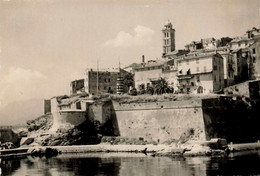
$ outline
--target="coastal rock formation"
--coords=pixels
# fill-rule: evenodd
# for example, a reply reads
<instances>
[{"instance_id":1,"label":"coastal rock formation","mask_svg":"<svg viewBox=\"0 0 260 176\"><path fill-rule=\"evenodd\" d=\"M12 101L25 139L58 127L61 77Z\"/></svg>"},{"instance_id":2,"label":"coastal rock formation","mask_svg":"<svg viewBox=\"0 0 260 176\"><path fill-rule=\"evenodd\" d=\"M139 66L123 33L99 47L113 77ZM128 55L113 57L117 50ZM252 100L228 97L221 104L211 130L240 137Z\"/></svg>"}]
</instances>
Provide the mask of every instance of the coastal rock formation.
<instances>
[{"instance_id":1,"label":"coastal rock formation","mask_svg":"<svg viewBox=\"0 0 260 176\"><path fill-rule=\"evenodd\" d=\"M31 156L44 156L48 157L57 156L60 152L56 149L46 147L48 148L41 148L35 147L37 148L31 148L26 152L31 154Z\"/></svg>"},{"instance_id":2,"label":"coastal rock formation","mask_svg":"<svg viewBox=\"0 0 260 176\"><path fill-rule=\"evenodd\" d=\"M17 147L11 142L6 142L4 143L0 143L0 149L13 149Z\"/></svg>"},{"instance_id":3,"label":"coastal rock formation","mask_svg":"<svg viewBox=\"0 0 260 176\"><path fill-rule=\"evenodd\" d=\"M33 145L37 144L41 146L62 146L75 145L92 144L96 144L100 142L96 127L95 127L93 122L89 121L87 121L82 124L78 126L76 126L69 124L65 124L63 125L55 131L51 131L39 134L36 136Z\"/></svg>"},{"instance_id":4,"label":"coastal rock formation","mask_svg":"<svg viewBox=\"0 0 260 176\"><path fill-rule=\"evenodd\" d=\"M53 122L53 118L51 114L46 114L44 115L43 115L39 117L34 120L31 120L27 121L27 128L29 132L33 131L42 130L49 130L52 126Z\"/></svg>"}]
</instances>

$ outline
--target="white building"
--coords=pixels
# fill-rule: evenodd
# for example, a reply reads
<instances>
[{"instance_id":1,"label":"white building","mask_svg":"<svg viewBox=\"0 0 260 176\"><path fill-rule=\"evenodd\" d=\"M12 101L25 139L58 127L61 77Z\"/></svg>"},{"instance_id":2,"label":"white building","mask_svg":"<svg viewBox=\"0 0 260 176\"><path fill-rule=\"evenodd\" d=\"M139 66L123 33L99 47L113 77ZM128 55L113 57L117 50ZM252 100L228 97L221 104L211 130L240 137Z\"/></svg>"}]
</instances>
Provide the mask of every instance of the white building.
<instances>
[{"instance_id":1,"label":"white building","mask_svg":"<svg viewBox=\"0 0 260 176\"><path fill-rule=\"evenodd\" d=\"M179 91L183 93L216 93L220 91L224 88L224 75L223 62L223 58L220 54L216 53L192 53L185 57L178 59L178 74L177 74L179 85Z\"/></svg>"}]
</instances>

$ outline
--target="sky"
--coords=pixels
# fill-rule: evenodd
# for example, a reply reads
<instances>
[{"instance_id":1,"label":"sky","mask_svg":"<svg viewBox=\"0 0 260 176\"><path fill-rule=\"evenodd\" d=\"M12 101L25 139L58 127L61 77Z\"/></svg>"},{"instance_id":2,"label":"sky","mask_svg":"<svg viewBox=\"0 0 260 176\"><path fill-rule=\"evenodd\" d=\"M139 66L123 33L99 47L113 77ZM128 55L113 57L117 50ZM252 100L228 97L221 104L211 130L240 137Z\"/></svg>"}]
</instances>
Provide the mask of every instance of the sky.
<instances>
[{"instance_id":1,"label":"sky","mask_svg":"<svg viewBox=\"0 0 260 176\"><path fill-rule=\"evenodd\" d=\"M260 0L149 0L40 0L0 0L0 109L13 102L26 101L33 99L47 99L57 95L69 94L70 86L70 81L83 78L84 68L96 68L98 59L100 68L117 67L120 61L122 67L141 60L143 54L147 60L161 58L162 52L162 29L169 19L176 31L176 49L183 49L187 43L209 37L219 38L228 36L233 37L242 35L249 29L253 27L260 27Z\"/></svg>"}]
</instances>

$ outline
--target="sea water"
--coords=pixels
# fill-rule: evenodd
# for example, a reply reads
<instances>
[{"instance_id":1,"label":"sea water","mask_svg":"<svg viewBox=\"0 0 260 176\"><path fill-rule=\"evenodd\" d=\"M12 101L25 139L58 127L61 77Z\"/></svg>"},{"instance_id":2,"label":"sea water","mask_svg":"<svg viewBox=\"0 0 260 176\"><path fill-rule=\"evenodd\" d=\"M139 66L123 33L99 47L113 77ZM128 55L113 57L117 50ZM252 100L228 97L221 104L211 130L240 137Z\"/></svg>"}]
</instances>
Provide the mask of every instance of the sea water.
<instances>
[{"instance_id":1,"label":"sea water","mask_svg":"<svg viewBox=\"0 0 260 176\"><path fill-rule=\"evenodd\" d=\"M242 153L237 153L222 157L186 157L188 158L180 157L175 158L169 157L153 157L145 154L127 153L114 153L78 154L62 154L56 157L49 158L43 157L30 157L15 159L2 159L1 165L2 175L22 176L26 175L31 176L60 176L99 175L142 176L148 175L155 176L173 175L180 176L199 175L197 176L228 175L240 176L243 175L260 176L260 152L244 152Z\"/></svg>"}]
</instances>

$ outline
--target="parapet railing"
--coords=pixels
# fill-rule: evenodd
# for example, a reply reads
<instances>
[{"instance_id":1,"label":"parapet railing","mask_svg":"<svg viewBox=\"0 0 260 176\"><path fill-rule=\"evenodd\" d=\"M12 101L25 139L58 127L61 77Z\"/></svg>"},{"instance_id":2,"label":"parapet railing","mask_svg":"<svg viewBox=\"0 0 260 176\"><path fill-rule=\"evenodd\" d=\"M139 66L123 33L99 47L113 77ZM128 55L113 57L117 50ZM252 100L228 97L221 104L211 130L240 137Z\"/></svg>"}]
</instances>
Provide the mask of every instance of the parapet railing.
<instances>
[{"instance_id":1,"label":"parapet railing","mask_svg":"<svg viewBox=\"0 0 260 176\"><path fill-rule=\"evenodd\" d=\"M8 126L0 126L0 129L10 129L14 128L10 125Z\"/></svg>"}]
</instances>

